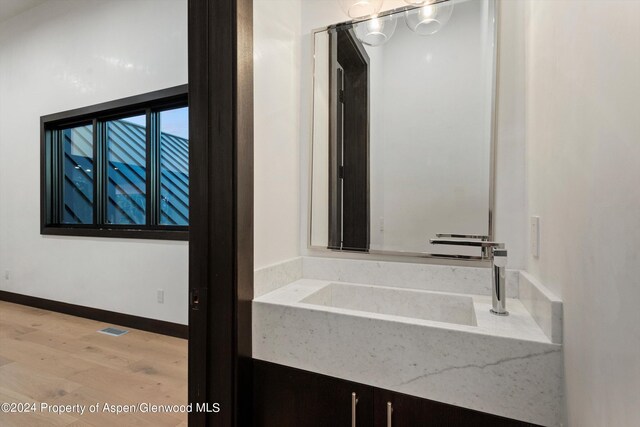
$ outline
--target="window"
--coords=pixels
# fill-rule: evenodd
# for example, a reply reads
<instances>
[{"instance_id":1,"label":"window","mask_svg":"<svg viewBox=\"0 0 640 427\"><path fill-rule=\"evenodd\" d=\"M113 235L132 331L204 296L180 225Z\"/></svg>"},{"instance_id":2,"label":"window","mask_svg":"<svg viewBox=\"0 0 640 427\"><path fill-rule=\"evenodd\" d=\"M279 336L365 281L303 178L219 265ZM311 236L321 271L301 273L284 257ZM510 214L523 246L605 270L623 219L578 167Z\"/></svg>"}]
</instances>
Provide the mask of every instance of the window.
<instances>
[{"instance_id":1,"label":"window","mask_svg":"<svg viewBox=\"0 0 640 427\"><path fill-rule=\"evenodd\" d=\"M189 155L187 87L182 86L41 118L42 148L42 234L171 239L186 240L188 236L189 214L189 186L188 163Z\"/></svg>"},{"instance_id":2,"label":"window","mask_svg":"<svg viewBox=\"0 0 640 427\"><path fill-rule=\"evenodd\" d=\"M160 112L160 131L163 136L160 141L160 225L188 225L188 129L181 124L188 122L188 107Z\"/></svg>"},{"instance_id":3,"label":"window","mask_svg":"<svg viewBox=\"0 0 640 427\"><path fill-rule=\"evenodd\" d=\"M146 216L146 116L142 115L104 122L107 159L106 179L107 185L106 200L106 224L145 224Z\"/></svg>"}]
</instances>

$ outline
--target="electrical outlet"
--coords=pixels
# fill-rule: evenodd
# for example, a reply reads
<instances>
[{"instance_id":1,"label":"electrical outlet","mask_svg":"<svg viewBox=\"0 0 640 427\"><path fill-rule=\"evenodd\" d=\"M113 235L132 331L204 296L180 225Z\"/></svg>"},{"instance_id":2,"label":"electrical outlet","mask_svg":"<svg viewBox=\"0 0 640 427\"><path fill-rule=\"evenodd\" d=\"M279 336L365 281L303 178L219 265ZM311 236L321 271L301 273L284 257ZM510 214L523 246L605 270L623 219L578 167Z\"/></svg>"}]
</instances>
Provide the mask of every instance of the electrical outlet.
<instances>
[{"instance_id":1,"label":"electrical outlet","mask_svg":"<svg viewBox=\"0 0 640 427\"><path fill-rule=\"evenodd\" d=\"M160 289L158 290L157 291L157 302L161 304L165 303L164 302L164 290Z\"/></svg>"},{"instance_id":2,"label":"electrical outlet","mask_svg":"<svg viewBox=\"0 0 640 427\"><path fill-rule=\"evenodd\" d=\"M379 230L380 232L384 232L384 217L380 217L379 220Z\"/></svg>"},{"instance_id":3,"label":"electrical outlet","mask_svg":"<svg viewBox=\"0 0 640 427\"><path fill-rule=\"evenodd\" d=\"M537 216L532 216L530 222L530 251L532 256L536 258L540 257L540 218Z\"/></svg>"},{"instance_id":4,"label":"electrical outlet","mask_svg":"<svg viewBox=\"0 0 640 427\"><path fill-rule=\"evenodd\" d=\"M9 279L10 281L10 272L9 270L5 270L4 275L4 279L8 281Z\"/></svg>"}]
</instances>

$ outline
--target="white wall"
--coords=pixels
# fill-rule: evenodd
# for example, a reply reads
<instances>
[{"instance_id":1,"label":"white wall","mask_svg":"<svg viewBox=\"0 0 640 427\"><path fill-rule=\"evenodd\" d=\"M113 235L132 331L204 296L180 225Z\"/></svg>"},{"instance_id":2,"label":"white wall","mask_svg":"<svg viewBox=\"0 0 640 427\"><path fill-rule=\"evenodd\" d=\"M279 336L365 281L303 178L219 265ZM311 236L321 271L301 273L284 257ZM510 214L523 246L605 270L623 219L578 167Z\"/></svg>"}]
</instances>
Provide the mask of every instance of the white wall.
<instances>
[{"instance_id":1,"label":"white wall","mask_svg":"<svg viewBox=\"0 0 640 427\"><path fill-rule=\"evenodd\" d=\"M569 425L578 427L601 426L640 426L640 309L640 142L640 1L531 1L528 8L526 136L527 140L529 214L541 216L541 253L539 259L528 257L527 270L564 298L564 347Z\"/></svg>"},{"instance_id":2,"label":"white wall","mask_svg":"<svg viewBox=\"0 0 640 427\"><path fill-rule=\"evenodd\" d=\"M498 95L496 139L497 145L495 231L496 239L506 242L509 253L509 268L525 268L525 213L524 132L524 61L523 53L524 11L519 1L501 1L499 26L500 40L500 63L498 73ZM327 256L328 253L307 249L308 232L309 174L309 148L311 136L311 118L313 54L311 36L312 30L348 19L335 0L304 0L302 4L302 29L301 126L300 130L301 150L301 250L302 254ZM384 2L384 9L390 9L406 5L403 0L393 0ZM365 255L369 258L398 260L398 257ZM331 253L330 256L347 257L358 257L357 255ZM372 216L372 230L378 227L378 219ZM415 258L403 259L414 262L426 262ZM372 205L384 203L372 199Z\"/></svg>"},{"instance_id":3,"label":"white wall","mask_svg":"<svg viewBox=\"0 0 640 427\"><path fill-rule=\"evenodd\" d=\"M329 36L328 32L320 32L315 35L314 48L313 105L314 116L312 133L314 138L313 153L310 165L313 177L313 184L311 188L311 229L310 238L313 245L328 247L329 221L329 210L327 205L329 198L329 141L330 135L329 131L330 91L330 68Z\"/></svg>"},{"instance_id":4,"label":"white wall","mask_svg":"<svg viewBox=\"0 0 640 427\"><path fill-rule=\"evenodd\" d=\"M385 164L384 160L386 129L385 113L390 109L385 103L385 90L372 90L369 94L369 130L370 186L370 248L380 250L385 246L385 232L388 228L385 223L385 208L386 204L385 193ZM365 48L369 56L369 87L383 89L385 78L386 52L386 44L378 47ZM316 156L316 138L314 134L313 139L313 155Z\"/></svg>"},{"instance_id":5,"label":"white wall","mask_svg":"<svg viewBox=\"0 0 640 427\"><path fill-rule=\"evenodd\" d=\"M47 2L0 24L0 272L0 289L65 302L186 324L187 319L188 247L187 242L175 242L43 236L39 235L40 219L39 120L40 116L187 83L186 0L67 0ZM165 304L156 303L156 289L165 289ZM9 270L9 281L3 276Z\"/></svg>"},{"instance_id":6,"label":"white wall","mask_svg":"<svg viewBox=\"0 0 640 427\"><path fill-rule=\"evenodd\" d=\"M255 214L254 265L256 269L299 256L300 226L300 178L300 143L299 138L300 84L300 0L254 0L254 105L255 121L254 125L255 163Z\"/></svg>"},{"instance_id":7,"label":"white wall","mask_svg":"<svg viewBox=\"0 0 640 427\"><path fill-rule=\"evenodd\" d=\"M405 24L404 17L399 17L396 30L390 41L380 47L365 47L369 53L383 52L383 58L371 58L372 65L381 60L381 68L371 67L372 108L377 107L382 129L371 128L371 170L374 177L381 168L382 180L371 179L371 195L385 195L382 209L372 202L372 249L415 252L446 252L443 247L434 248L427 241L438 233L488 234L493 77L493 24L489 17L492 1L458 2L450 21L437 33L428 37L416 35ZM382 235L383 243L375 246L376 237ZM384 222L384 230L379 226L382 218ZM458 246L452 253L461 253Z\"/></svg>"}]
</instances>

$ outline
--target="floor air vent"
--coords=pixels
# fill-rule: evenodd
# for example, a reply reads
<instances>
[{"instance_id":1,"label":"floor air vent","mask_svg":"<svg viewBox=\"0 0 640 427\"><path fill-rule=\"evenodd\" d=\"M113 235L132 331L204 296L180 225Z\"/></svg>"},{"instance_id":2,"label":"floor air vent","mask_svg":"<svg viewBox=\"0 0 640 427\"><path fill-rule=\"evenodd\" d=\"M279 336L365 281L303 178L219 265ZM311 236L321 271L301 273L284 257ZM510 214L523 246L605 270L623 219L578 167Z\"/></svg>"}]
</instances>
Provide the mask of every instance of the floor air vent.
<instances>
[{"instance_id":1,"label":"floor air vent","mask_svg":"<svg viewBox=\"0 0 640 427\"><path fill-rule=\"evenodd\" d=\"M112 336L120 336L125 334L129 332L127 330L123 330L112 327L108 327L98 331L100 333L101 333Z\"/></svg>"}]
</instances>

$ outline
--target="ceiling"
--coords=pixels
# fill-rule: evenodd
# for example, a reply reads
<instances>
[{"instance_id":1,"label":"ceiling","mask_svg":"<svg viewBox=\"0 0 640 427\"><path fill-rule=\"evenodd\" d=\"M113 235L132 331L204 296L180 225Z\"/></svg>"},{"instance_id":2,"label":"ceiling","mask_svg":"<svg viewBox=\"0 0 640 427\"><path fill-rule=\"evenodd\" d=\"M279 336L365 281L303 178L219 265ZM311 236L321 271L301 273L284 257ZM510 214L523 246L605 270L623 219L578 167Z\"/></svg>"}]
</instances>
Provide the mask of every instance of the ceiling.
<instances>
[{"instance_id":1,"label":"ceiling","mask_svg":"<svg viewBox=\"0 0 640 427\"><path fill-rule=\"evenodd\" d=\"M23 12L43 3L48 0L0 0L0 23L9 19Z\"/></svg>"}]
</instances>

